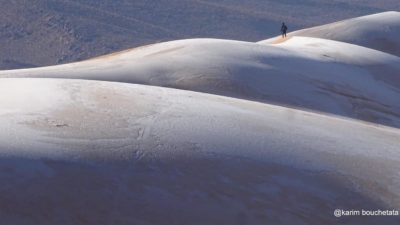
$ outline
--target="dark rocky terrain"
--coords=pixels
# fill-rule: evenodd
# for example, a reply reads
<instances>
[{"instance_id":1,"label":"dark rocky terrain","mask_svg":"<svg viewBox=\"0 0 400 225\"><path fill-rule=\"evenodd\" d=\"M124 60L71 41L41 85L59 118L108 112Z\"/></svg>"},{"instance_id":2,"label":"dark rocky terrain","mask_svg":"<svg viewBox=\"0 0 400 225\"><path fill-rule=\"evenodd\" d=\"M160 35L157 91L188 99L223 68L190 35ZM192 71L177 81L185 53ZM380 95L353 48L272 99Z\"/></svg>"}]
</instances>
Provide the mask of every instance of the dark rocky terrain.
<instances>
[{"instance_id":1,"label":"dark rocky terrain","mask_svg":"<svg viewBox=\"0 0 400 225\"><path fill-rule=\"evenodd\" d=\"M144 0L137 1L126 0L0 0L2 13L0 13L0 69L9 69L51 65L77 61L104 54L151 43L176 39L200 37L209 37L255 41L276 35L279 31L281 21L286 21L289 25L289 30L298 29L363 15L390 10L400 10L400 0L383 0L379 1L365 0L346 1L342 0L286 0L282 1L266 0L249 0L245 1L231 0Z\"/></svg>"}]
</instances>

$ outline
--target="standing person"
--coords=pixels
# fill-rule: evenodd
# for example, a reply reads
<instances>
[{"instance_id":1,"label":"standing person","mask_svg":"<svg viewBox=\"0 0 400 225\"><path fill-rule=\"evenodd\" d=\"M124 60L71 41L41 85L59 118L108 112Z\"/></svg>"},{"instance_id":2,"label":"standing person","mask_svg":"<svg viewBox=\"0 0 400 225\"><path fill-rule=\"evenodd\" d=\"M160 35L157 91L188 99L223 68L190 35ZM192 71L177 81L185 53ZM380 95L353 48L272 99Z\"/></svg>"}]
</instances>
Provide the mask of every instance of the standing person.
<instances>
[{"instance_id":1,"label":"standing person","mask_svg":"<svg viewBox=\"0 0 400 225\"><path fill-rule=\"evenodd\" d=\"M286 26L284 22L283 21L281 28L282 38L285 38L286 36L287 31L288 27Z\"/></svg>"}]
</instances>

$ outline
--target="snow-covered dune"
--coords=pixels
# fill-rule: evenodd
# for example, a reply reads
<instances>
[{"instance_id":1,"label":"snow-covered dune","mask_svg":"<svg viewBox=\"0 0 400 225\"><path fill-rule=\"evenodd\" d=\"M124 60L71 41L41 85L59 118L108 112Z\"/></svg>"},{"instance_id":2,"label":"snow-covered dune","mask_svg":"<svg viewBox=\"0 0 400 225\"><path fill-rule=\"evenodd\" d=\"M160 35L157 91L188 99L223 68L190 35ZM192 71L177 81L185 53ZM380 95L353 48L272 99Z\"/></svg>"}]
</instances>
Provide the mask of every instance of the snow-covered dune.
<instances>
[{"instance_id":1,"label":"snow-covered dune","mask_svg":"<svg viewBox=\"0 0 400 225\"><path fill-rule=\"evenodd\" d=\"M77 63L42 68L8 71L0 71L0 77L34 77L86 79L156 85L216 94L321 111L393 126L400 127L400 93L400 58L392 55L350 44L320 39L295 37L279 45L267 45L245 42L209 39L197 39L168 42L125 51Z\"/></svg>"},{"instance_id":2,"label":"snow-covered dune","mask_svg":"<svg viewBox=\"0 0 400 225\"><path fill-rule=\"evenodd\" d=\"M399 12L388 12L292 33L287 39L272 39L258 43L211 39L196 39L167 42L146 46L71 64L20 70L0 71L0 217L3 224L136 224L140 225L177 224L228 224L306 224L396 224L398 217L361 216L334 218L334 209L379 210L400 208L400 81L399 35Z\"/></svg>"},{"instance_id":3,"label":"snow-covered dune","mask_svg":"<svg viewBox=\"0 0 400 225\"><path fill-rule=\"evenodd\" d=\"M298 36L313 37L341 41L367 47L389 53L395 55L400 56L400 12L393 11L360 17L311 28L292 32L288 34L288 37ZM273 43L282 39L278 37L259 42L262 43Z\"/></svg>"},{"instance_id":4,"label":"snow-covered dune","mask_svg":"<svg viewBox=\"0 0 400 225\"><path fill-rule=\"evenodd\" d=\"M0 79L0 181L1 185L0 216L3 224L265 224L266 220L278 224L336 224L333 209L382 209L400 206L400 151L400 130L356 121L244 100L172 89L139 85L107 82L53 79ZM397 217L349 217L340 224L394 224Z\"/></svg>"}]
</instances>

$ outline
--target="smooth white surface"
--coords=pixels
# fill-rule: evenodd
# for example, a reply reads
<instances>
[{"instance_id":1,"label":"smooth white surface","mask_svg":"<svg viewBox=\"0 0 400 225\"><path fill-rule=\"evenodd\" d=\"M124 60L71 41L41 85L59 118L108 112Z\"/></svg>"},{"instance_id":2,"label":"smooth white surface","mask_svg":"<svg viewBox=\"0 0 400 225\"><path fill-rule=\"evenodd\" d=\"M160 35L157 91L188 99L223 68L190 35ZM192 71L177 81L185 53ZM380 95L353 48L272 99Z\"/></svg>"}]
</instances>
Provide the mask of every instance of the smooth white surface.
<instances>
[{"instance_id":1,"label":"smooth white surface","mask_svg":"<svg viewBox=\"0 0 400 225\"><path fill-rule=\"evenodd\" d=\"M24 77L84 79L146 84L210 93L313 110L345 116L396 127L400 127L400 87L400 58L395 56L355 45L320 39L296 37L276 45L265 45L245 42L209 39L194 39L169 42L147 46L86 61L71 64L41 68L9 71L0 71L0 77Z\"/></svg>"},{"instance_id":2,"label":"smooth white surface","mask_svg":"<svg viewBox=\"0 0 400 225\"><path fill-rule=\"evenodd\" d=\"M243 100L171 89L138 85L94 81L42 79L0 79L0 124L1 128L0 175L2 195L0 207L1 218L6 223L42 224L46 222L61 224L106 223L116 218L121 223L163 224L167 219L173 223L208 224L230 224L242 219L253 224L262 223L268 217L281 217L275 221L282 224L320 222L330 223L334 221L333 209L341 205L356 207L400 207L399 200L400 134L398 129L376 126L355 121ZM365 219L365 224L380 221L393 221L393 218ZM22 95L18 87L25 87ZM43 101L50 92L52 96ZM315 211L322 213L315 217Z\"/></svg>"},{"instance_id":3,"label":"smooth white surface","mask_svg":"<svg viewBox=\"0 0 400 225\"><path fill-rule=\"evenodd\" d=\"M398 224L398 217L349 217L337 219L333 216L334 209L400 209L400 78L400 57L368 48L347 43L310 37L292 37L286 39L255 43L209 39L182 40L146 46L81 62L51 67L0 72L0 217L3 224L137 224L142 225L187 224L191 225L274 224ZM390 24L396 13L386 13L366 18ZM380 28L374 21L369 29L365 17L357 18L363 30Z\"/></svg>"},{"instance_id":4,"label":"smooth white surface","mask_svg":"<svg viewBox=\"0 0 400 225\"><path fill-rule=\"evenodd\" d=\"M339 41L358 45L382 51L395 55L400 56L400 12L394 11L386 12L355 18L334 23L288 33L288 37L300 36L321 38ZM281 37L277 37L260 42L261 43L272 43Z\"/></svg>"}]
</instances>

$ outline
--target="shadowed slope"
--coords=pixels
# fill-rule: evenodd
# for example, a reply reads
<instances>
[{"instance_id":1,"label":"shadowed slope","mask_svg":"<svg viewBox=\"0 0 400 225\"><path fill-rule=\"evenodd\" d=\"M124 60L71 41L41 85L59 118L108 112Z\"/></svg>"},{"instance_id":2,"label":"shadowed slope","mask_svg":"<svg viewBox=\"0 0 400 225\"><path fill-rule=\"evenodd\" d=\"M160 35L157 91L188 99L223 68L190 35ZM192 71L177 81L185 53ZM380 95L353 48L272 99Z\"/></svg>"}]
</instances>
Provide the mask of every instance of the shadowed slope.
<instances>
[{"instance_id":1,"label":"shadowed slope","mask_svg":"<svg viewBox=\"0 0 400 225\"><path fill-rule=\"evenodd\" d=\"M286 108L229 98L164 88L127 84L91 81L42 79L0 79L0 140L0 178L2 194L0 198L0 214L3 222L9 224L89 224L163 224L167 221L172 224L231 224L240 223L261 224L271 220L276 224L337 224L332 211L337 208L360 208L382 209L399 207L399 142L400 134L398 130ZM341 224L389 224L396 221L393 217L353 217L346 220L340 220Z\"/></svg>"},{"instance_id":2,"label":"shadowed slope","mask_svg":"<svg viewBox=\"0 0 400 225\"><path fill-rule=\"evenodd\" d=\"M51 65L83 60L92 57L120 50L152 43L185 38L208 37L254 41L279 33L279 25L282 20L287 21L292 29L299 29L357 16L379 12L383 10L400 10L400 5L392 0L362 0L362 2L337 0L305 0L301 2L294 0L287 1L265 0L225 0L221 1L203 0L87 0L27 0L11 1L3 0L0 10L0 69L24 68Z\"/></svg>"},{"instance_id":3,"label":"shadowed slope","mask_svg":"<svg viewBox=\"0 0 400 225\"><path fill-rule=\"evenodd\" d=\"M311 28L292 32L288 34L288 37L298 36L313 37L334 40L358 45L382 51L395 55L400 56L400 12L395 12L393 11L360 17L329 24ZM269 39L260 43L274 43L279 37L276 38Z\"/></svg>"},{"instance_id":4,"label":"shadowed slope","mask_svg":"<svg viewBox=\"0 0 400 225\"><path fill-rule=\"evenodd\" d=\"M377 51L349 44L313 38L300 38L296 37L278 45L265 45L245 42L210 39L195 39L169 42L147 46L105 56L82 62L58 66L0 72L0 77L40 77L100 80L156 85L197 91L291 106L326 112L393 126L400 127L400 102L398 101L400 94L400 58Z\"/></svg>"}]
</instances>

